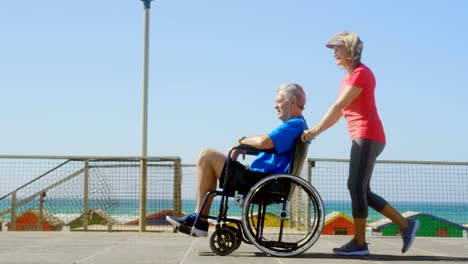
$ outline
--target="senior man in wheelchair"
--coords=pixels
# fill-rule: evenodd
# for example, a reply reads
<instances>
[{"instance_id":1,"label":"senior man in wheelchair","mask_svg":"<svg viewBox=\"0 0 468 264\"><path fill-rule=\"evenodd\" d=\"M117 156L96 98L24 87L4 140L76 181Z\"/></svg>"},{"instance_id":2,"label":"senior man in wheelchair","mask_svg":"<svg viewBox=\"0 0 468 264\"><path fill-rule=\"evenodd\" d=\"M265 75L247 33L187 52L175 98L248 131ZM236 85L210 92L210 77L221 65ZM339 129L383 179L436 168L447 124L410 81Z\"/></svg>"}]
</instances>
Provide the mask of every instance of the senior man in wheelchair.
<instances>
[{"instance_id":1,"label":"senior man in wheelchair","mask_svg":"<svg viewBox=\"0 0 468 264\"><path fill-rule=\"evenodd\" d=\"M286 173L291 165L290 163L294 150L295 139L302 134L305 129L308 129L306 121L302 114L306 101L306 96L302 87L298 84L291 83L280 85L276 92L276 98L274 107L278 113L278 118L284 122L268 134L243 137L239 140L237 145L248 145L258 149L262 149L267 150L274 149L275 153L269 152L260 152L247 169L244 165L237 161L238 156L243 154L240 150L236 150L231 153L231 161L229 166L243 170L237 181L242 182L244 186L252 186L261 179L269 175ZM206 149L201 151L197 159L196 165L197 179L197 199L195 212L180 218L168 216L165 219L171 224L180 229L181 225L192 229L192 236L206 237L208 234L208 223L206 218L200 217L195 226L193 226L198 213L202 215L208 215L211 207L212 197L207 201L201 213L202 203L206 193L216 188L217 180L223 181L226 168L227 155L218 151L211 149Z\"/></svg>"}]
</instances>

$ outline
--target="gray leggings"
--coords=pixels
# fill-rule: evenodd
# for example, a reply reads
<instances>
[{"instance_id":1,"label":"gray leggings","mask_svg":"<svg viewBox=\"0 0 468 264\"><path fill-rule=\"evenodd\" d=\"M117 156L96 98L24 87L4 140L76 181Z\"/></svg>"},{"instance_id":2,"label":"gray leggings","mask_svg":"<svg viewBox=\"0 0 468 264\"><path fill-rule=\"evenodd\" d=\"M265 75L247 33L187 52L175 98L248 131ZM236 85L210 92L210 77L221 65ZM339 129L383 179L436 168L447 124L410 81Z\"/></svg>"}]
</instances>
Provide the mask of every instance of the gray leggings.
<instances>
[{"instance_id":1,"label":"gray leggings","mask_svg":"<svg viewBox=\"0 0 468 264\"><path fill-rule=\"evenodd\" d=\"M381 197L370 191L370 181L372 174L374 165L377 158L381 153L386 145L376 141L360 138L352 140L352 145L350 157L350 162L348 183L348 187L352 202L352 212L354 218L367 218L368 214L368 208L369 206L380 213L388 203Z\"/></svg>"}]
</instances>

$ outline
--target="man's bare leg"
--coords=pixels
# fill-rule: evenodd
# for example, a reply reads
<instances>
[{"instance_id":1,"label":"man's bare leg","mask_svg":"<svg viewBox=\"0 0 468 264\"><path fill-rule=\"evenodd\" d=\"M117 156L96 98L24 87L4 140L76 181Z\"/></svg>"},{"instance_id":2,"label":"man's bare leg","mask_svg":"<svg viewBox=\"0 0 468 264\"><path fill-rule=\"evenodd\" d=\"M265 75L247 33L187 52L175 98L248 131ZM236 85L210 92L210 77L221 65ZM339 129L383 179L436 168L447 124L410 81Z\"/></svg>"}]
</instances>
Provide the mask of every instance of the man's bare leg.
<instances>
[{"instance_id":1,"label":"man's bare leg","mask_svg":"<svg viewBox=\"0 0 468 264\"><path fill-rule=\"evenodd\" d=\"M211 207L212 197L208 200L204 208L203 212L199 212L204 198L207 192L216 188L217 182L221 174L227 156L225 154L212 149L206 149L201 151L197 159L196 165L197 181L197 200L195 212L205 215L208 215Z\"/></svg>"}]
</instances>

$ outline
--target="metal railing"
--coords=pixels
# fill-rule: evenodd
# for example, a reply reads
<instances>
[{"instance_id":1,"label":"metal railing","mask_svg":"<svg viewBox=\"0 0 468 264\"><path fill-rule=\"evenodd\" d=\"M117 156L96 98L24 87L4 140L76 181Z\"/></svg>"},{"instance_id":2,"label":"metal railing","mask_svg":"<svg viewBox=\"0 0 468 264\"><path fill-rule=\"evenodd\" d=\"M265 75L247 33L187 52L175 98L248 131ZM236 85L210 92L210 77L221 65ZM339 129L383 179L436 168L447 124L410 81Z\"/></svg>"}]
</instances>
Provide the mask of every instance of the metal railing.
<instances>
[{"instance_id":1,"label":"metal railing","mask_svg":"<svg viewBox=\"0 0 468 264\"><path fill-rule=\"evenodd\" d=\"M140 165L141 161L139 157L100 157L56 156L0 156L0 178L3 182L0 186L0 222L3 222L3 228L11 231L18 230L59 230L63 229L82 230L102 229L109 230L133 230L145 231L146 226L151 230L167 230L171 228L153 224L145 224L143 230L139 226L139 214L142 206L147 209L145 215L150 216L154 213L164 212L170 214L180 215L181 201L181 168L180 157L147 157L147 182L144 187L149 192L142 192L140 184Z\"/></svg>"},{"instance_id":2,"label":"metal railing","mask_svg":"<svg viewBox=\"0 0 468 264\"><path fill-rule=\"evenodd\" d=\"M121 230L146 231L171 231L172 227L164 219L167 214L177 216L194 211L196 196L196 184L195 165L181 164L179 157L148 157L147 196L142 198L140 187L140 157L73 157L51 156L0 156L0 220L3 224L3 230ZM454 236L466 236L468 220L468 162L392 161L377 161L371 181L372 190L383 197L407 217L417 218L424 221L425 235ZM350 161L343 159L308 159L302 172L302 177L308 179L320 193L325 204L326 213L331 217L341 216L348 220L352 218L350 201L347 186L348 166ZM370 209L368 218L369 232L375 235L386 235L391 228L380 214ZM139 229L140 209L141 198L145 201L146 213L146 221L144 230ZM242 209L234 204L229 209L229 213L239 217ZM213 204L211 213L216 215L218 208L216 199ZM334 232L343 232L342 228L336 227ZM330 224L334 219L326 219Z\"/></svg>"},{"instance_id":3,"label":"metal railing","mask_svg":"<svg viewBox=\"0 0 468 264\"><path fill-rule=\"evenodd\" d=\"M468 211L468 162L407 161L395 160L381 160L375 164L371 182L371 190L385 199L406 217L420 220L422 224L418 236L436 236L467 237ZM352 219L352 212L350 199L347 187L347 180L349 172L349 160L343 159L309 159L308 165L309 176L313 185L317 188L325 202L326 210L330 217L340 215L344 218ZM398 227L373 209L369 209L368 224L369 233L375 235L394 235L399 232ZM328 219L330 222L334 219Z\"/></svg>"}]
</instances>

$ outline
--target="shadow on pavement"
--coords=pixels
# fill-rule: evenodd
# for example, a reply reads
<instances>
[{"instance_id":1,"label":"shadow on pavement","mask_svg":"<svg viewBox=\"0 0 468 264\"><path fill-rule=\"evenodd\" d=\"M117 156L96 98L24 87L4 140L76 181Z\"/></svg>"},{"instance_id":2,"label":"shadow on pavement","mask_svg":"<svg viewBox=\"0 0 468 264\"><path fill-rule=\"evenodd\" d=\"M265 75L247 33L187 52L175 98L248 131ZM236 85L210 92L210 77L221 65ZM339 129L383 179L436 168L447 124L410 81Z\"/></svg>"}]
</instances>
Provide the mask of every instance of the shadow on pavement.
<instances>
[{"instance_id":1,"label":"shadow on pavement","mask_svg":"<svg viewBox=\"0 0 468 264\"><path fill-rule=\"evenodd\" d=\"M468 262L468 257L460 257L438 256L428 256L400 255L402 256L394 255L386 255L372 254L368 256L340 256L330 253L305 253L298 256L291 258L312 259L358 259L366 261L387 261L391 262L402 261L410 261L414 262L423 261L431 261L433 262L438 261L461 262ZM261 252L237 252L231 255L225 257L271 257L266 254ZM198 255L201 256L217 256L212 252L199 252Z\"/></svg>"},{"instance_id":2,"label":"shadow on pavement","mask_svg":"<svg viewBox=\"0 0 468 264\"><path fill-rule=\"evenodd\" d=\"M403 255L386 255L372 254L368 256L340 256L330 253L331 254L321 253L305 253L296 257L297 258L302 258L325 259L359 259L373 261L440 261L463 262L468 262L468 258L460 257L439 256Z\"/></svg>"}]
</instances>

